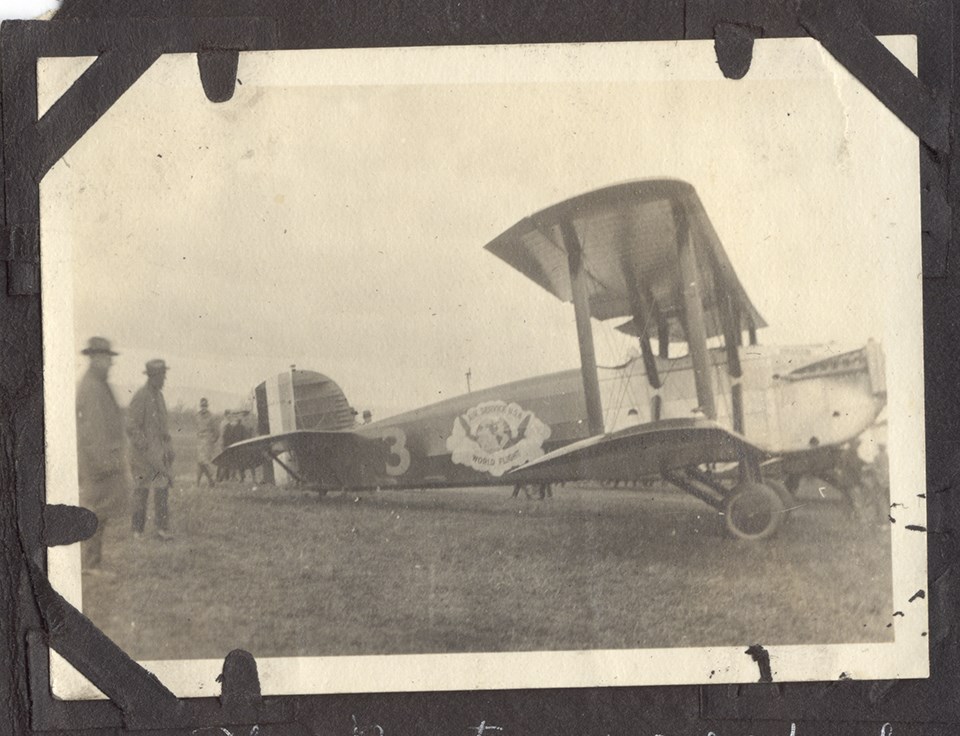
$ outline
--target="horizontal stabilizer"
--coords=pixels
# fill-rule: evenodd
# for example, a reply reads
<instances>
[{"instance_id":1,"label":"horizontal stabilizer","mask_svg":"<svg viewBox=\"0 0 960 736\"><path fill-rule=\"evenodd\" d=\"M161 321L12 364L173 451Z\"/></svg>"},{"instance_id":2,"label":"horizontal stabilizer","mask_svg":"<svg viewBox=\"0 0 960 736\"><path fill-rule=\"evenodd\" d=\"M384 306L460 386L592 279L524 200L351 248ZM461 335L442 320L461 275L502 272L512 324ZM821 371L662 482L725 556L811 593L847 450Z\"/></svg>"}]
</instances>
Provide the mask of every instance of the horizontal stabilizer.
<instances>
[{"instance_id":1,"label":"horizontal stabilizer","mask_svg":"<svg viewBox=\"0 0 960 736\"><path fill-rule=\"evenodd\" d=\"M286 433L256 437L229 446L212 461L219 466L229 468L251 468L267 461L276 461L282 463L288 472L307 482L338 487L350 487L360 484L359 473L364 469L361 460L379 447L379 442L344 431L300 430Z\"/></svg>"}]
</instances>

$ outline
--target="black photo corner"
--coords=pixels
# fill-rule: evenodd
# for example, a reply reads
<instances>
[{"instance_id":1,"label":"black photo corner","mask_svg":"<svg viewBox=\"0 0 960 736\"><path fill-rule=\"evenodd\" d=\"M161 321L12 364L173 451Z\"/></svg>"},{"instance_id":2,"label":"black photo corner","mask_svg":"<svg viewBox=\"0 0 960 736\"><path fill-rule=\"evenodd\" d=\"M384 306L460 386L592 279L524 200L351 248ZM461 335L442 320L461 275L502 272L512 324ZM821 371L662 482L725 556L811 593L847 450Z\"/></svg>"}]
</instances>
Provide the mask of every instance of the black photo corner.
<instances>
[{"instance_id":1,"label":"black photo corner","mask_svg":"<svg viewBox=\"0 0 960 736\"><path fill-rule=\"evenodd\" d=\"M156 734L456 736L641 735L947 734L960 725L960 502L960 363L960 269L955 241L960 228L958 186L950 168L956 159L958 6L948 0L802 0L790 2L684 0L556 3L486 0L363 3L296 0L66 0L50 21L5 21L0 30L3 202L0 212L0 336L0 523L2 542L0 629L4 636L0 670L0 732L16 734ZM239 648L224 655L219 697L179 699L57 593L46 578L47 547L74 543L92 535L96 521L86 509L45 504L43 369L39 264L42 250L39 181L162 54L196 54L201 87L211 106L230 99L235 92L238 54L254 50L671 40L713 40L720 70L732 81L748 76L756 39L813 37L920 139L927 500L927 518L928 585L916 594L929 602L930 679L871 681L777 682L762 640L743 650L756 664L756 681L750 684L284 696L262 696L256 658ZM46 56L94 56L98 59L48 111L37 119L37 59ZM60 701L50 693L48 652L57 651L109 697L99 701ZM914 77L875 37L906 33L917 36L919 77Z\"/></svg>"}]
</instances>

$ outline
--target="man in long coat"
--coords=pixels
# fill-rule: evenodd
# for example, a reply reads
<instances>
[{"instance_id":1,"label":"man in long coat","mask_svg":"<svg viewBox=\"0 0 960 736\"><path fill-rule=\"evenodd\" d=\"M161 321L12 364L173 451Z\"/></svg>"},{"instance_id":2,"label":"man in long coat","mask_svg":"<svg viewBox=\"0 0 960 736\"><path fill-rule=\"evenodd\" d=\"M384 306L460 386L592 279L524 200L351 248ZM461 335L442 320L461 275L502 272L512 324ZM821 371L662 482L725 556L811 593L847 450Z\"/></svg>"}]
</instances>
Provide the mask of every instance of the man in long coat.
<instances>
[{"instance_id":1,"label":"man in long coat","mask_svg":"<svg viewBox=\"0 0 960 736\"><path fill-rule=\"evenodd\" d=\"M82 354L89 356L90 363L77 388L76 409L78 452L78 471L81 504L97 514L98 524L95 533L81 544L82 572L95 575L108 575L113 574L101 568L103 532L109 520L122 513L127 491L123 453L124 440L122 415L108 381L109 370L116 355L107 339L92 336Z\"/></svg>"},{"instance_id":2,"label":"man in long coat","mask_svg":"<svg viewBox=\"0 0 960 736\"><path fill-rule=\"evenodd\" d=\"M225 412L223 421L221 425L221 437L222 449L225 449L236 441L234 425L231 420L229 410ZM216 477L217 481L232 480L233 472L223 465L219 465L217 469Z\"/></svg>"},{"instance_id":3,"label":"man in long coat","mask_svg":"<svg viewBox=\"0 0 960 736\"><path fill-rule=\"evenodd\" d=\"M172 538L169 532L168 493L172 480L172 465L174 457L168 426L167 412L162 390L168 368L163 360L156 359L146 362L147 383L133 397L127 411L126 431L130 441L130 465L135 487L132 525L135 538L142 536L146 521L148 500L151 490L154 494L155 520L158 537L165 540Z\"/></svg>"},{"instance_id":4,"label":"man in long coat","mask_svg":"<svg viewBox=\"0 0 960 736\"><path fill-rule=\"evenodd\" d=\"M197 418L197 434L198 456L197 485L199 489L201 479L205 475L211 488L215 483L211 465L217 453L217 443L220 437L219 422L209 411L207 398L200 398L200 408Z\"/></svg>"}]
</instances>

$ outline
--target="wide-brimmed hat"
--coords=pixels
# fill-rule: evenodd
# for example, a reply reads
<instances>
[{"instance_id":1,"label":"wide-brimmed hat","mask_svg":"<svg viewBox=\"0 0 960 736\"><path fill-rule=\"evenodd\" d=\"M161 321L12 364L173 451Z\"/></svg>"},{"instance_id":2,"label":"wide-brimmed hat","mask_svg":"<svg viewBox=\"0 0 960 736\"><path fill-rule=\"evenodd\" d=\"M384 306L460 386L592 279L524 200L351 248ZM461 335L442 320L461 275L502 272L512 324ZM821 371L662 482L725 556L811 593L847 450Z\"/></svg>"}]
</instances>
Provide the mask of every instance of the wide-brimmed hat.
<instances>
[{"instance_id":1,"label":"wide-brimmed hat","mask_svg":"<svg viewBox=\"0 0 960 736\"><path fill-rule=\"evenodd\" d=\"M154 359L146 362L146 368L145 373L147 376L164 374L169 369L164 360L160 359Z\"/></svg>"},{"instance_id":2,"label":"wide-brimmed hat","mask_svg":"<svg viewBox=\"0 0 960 736\"><path fill-rule=\"evenodd\" d=\"M102 337L90 337L87 347L82 350L81 353L89 356L97 354L105 354L113 356L119 355L112 350L110 341Z\"/></svg>"}]
</instances>

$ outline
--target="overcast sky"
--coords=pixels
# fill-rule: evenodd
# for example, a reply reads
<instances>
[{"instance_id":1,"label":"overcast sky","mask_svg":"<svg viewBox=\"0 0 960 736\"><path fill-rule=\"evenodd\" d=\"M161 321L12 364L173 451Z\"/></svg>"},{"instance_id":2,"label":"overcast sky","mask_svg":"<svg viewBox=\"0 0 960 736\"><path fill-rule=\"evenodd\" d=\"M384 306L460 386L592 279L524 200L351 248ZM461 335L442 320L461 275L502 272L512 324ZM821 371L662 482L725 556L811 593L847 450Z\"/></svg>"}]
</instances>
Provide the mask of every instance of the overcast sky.
<instances>
[{"instance_id":1,"label":"overcast sky","mask_svg":"<svg viewBox=\"0 0 960 736\"><path fill-rule=\"evenodd\" d=\"M668 176L693 183L751 299L771 326L761 333L761 342L862 344L869 337L891 341L889 248L920 246L916 138L811 40L757 43L753 66L743 81L723 80L710 42L496 49L242 54L234 99L216 106L203 97L195 55L163 56L50 172L41 184L45 289L55 282L58 297L45 292L44 308L64 311L64 355L74 355L72 381L84 367L78 353L90 335L108 336L120 352L112 377L119 384L138 386L145 359L163 357L172 365L167 394L182 386L245 396L256 383L290 365L321 371L338 381L355 407L373 409L377 417L463 392L468 368L476 388L578 365L573 311L481 248L525 215L584 191L631 179ZM65 88L87 61L60 59L41 62L41 110ZM595 335L600 363L619 362L631 343L600 328ZM912 40L900 39L897 49L912 56Z\"/></svg>"},{"instance_id":2,"label":"overcast sky","mask_svg":"<svg viewBox=\"0 0 960 736\"><path fill-rule=\"evenodd\" d=\"M0 20L15 19L33 19L38 17L45 13L58 8L60 4L59 0L3 0L3 4L0 8Z\"/></svg>"}]
</instances>

